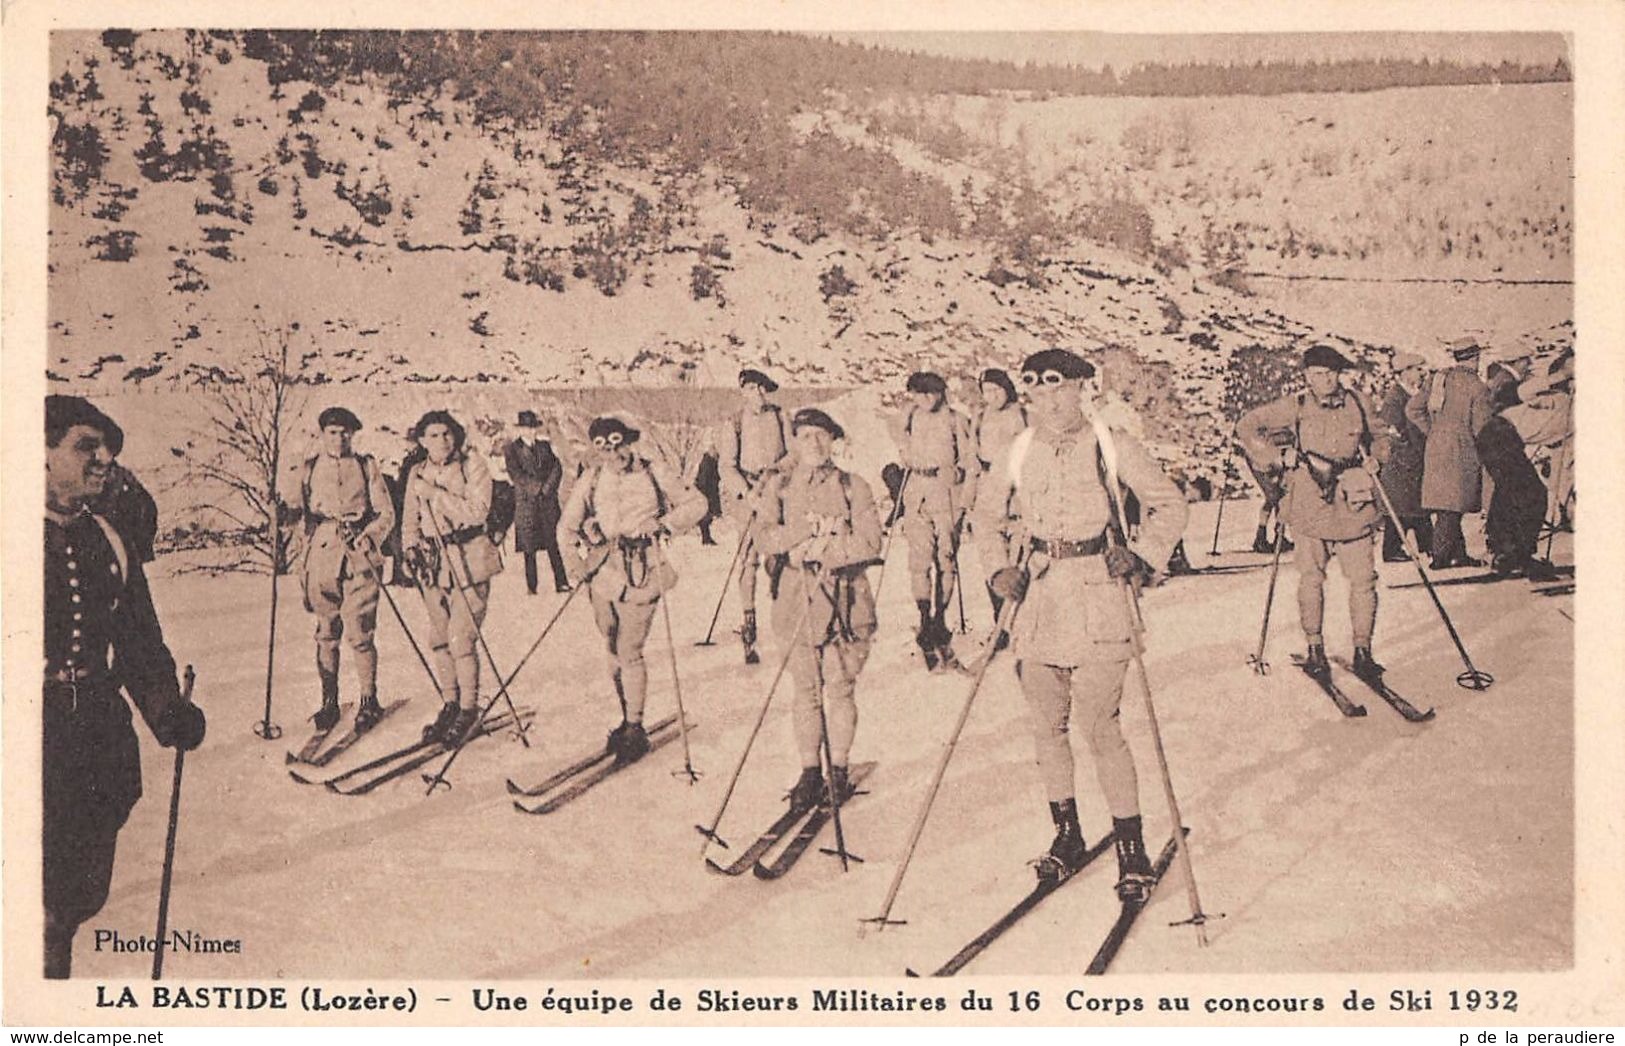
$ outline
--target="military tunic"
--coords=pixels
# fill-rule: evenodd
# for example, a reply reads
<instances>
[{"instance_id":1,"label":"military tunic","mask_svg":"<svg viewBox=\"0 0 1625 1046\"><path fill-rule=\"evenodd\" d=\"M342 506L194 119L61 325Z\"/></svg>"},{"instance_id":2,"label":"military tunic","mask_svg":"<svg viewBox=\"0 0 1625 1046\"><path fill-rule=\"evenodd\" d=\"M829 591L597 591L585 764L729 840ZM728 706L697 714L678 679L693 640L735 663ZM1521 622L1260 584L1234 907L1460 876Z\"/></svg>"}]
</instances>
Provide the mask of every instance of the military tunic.
<instances>
[{"instance_id":1,"label":"military tunic","mask_svg":"<svg viewBox=\"0 0 1625 1046\"><path fill-rule=\"evenodd\" d=\"M318 671L323 680L324 696L336 701L341 639L347 638L352 651L359 694L364 699L375 696L377 668L375 640L382 564L382 546L394 528L394 509L379 466L372 458L358 455L333 456L321 453L304 462L299 505L305 523L306 541L301 584L306 608L316 616L315 640ZM344 527L361 530L353 551L346 545Z\"/></svg>"},{"instance_id":2,"label":"military tunic","mask_svg":"<svg viewBox=\"0 0 1625 1046\"><path fill-rule=\"evenodd\" d=\"M130 710L119 690L126 691L150 727L180 698L173 659L165 643L138 557L120 556L112 543L120 539L96 517L85 511L62 522L47 516L44 525L44 583L45 681L43 691L43 893L48 922L71 939L72 929L102 909L110 882L116 836L142 792L139 753Z\"/></svg>"},{"instance_id":3,"label":"military tunic","mask_svg":"<svg viewBox=\"0 0 1625 1046\"><path fill-rule=\"evenodd\" d=\"M857 724L855 684L868 656L877 625L875 602L865 570L878 562L882 542L879 516L868 483L829 464L808 468L799 464L768 482L757 527L763 552L786 557L773 610L774 631L787 649L789 670L796 685L793 727L803 768L818 767L824 721L827 717L832 765L846 767Z\"/></svg>"}]
</instances>

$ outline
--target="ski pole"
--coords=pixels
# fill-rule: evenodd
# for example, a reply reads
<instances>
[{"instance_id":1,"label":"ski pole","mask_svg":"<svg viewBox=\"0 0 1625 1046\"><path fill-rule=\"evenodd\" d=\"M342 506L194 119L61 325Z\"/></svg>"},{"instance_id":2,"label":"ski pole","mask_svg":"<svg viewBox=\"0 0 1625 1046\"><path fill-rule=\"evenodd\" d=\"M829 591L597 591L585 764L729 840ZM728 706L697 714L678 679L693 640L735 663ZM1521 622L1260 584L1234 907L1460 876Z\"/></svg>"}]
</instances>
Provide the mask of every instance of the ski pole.
<instances>
[{"instance_id":1,"label":"ski pole","mask_svg":"<svg viewBox=\"0 0 1625 1046\"><path fill-rule=\"evenodd\" d=\"M1374 477L1373 484L1390 519L1399 531L1408 553L1451 638L1466 669L1457 675L1456 682L1459 687L1484 692L1494 684L1494 676L1475 667L1421 560L1420 550L1415 543L1413 535L1402 527L1399 517L1381 481ZM1362 451L1362 461L1370 461L1368 457Z\"/></svg>"},{"instance_id":2,"label":"ski pole","mask_svg":"<svg viewBox=\"0 0 1625 1046\"><path fill-rule=\"evenodd\" d=\"M1184 875L1191 915L1187 922L1195 927L1199 946L1207 946L1205 923L1211 918L1202 909L1194 868L1185 836L1186 832L1171 778L1140 641L1146 631L1137 592L1127 578L1119 578L1119 587L1135 634L1131 641L1131 653L1145 706L1165 797L1173 827L1177 859ZM1091 419L1105 468L1109 499L1118 522L1124 519L1114 443L1104 422L1096 415ZM1108 526L1107 531L1121 541L1122 533Z\"/></svg>"},{"instance_id":3,"label":"ski pole","mask_svg":"<svg viewBox=\"0 0 1625 1046\"><path fill-rule=\"evenodd\" d=\"M496 702L514 681L527 662L540 646L578 593L588 587L593 577L609 559L609 549L605 554L566 595L564 600L510 675L502 684L501 690L488 701L480 710L479 722L483 723ZM445 782L446 775L471 736L472 732L460 739L444 763L434 775L424 774L423 778L429 785L428 794Z\"/></svg>"},{"instance_id":4,"label":"ski pole","mask_svg":"<svg viewBox=\"0 0 1625 1046\"><path fill-rule=\"evenodd\" d=\"M1257 651L1246 659L1256 674L1262 675L1267 674L1270 666L1264 657L1266 643L1283 542L1284 525L1277 516L1275 531L1275 538L1270 576Z\"/></svg>"},{"instance_id":5,"label":"ski pole","mask_svg":"<svg viewBox=\"0 0 1625 1046\"><path fill-rule=\"evenodd\" d=\"M728 590L734 580L752 529L757 512L752 510L742 531L721 588L705 638L694 645L707 646L715 645L712 637Z\"/></svg>"},{"instance_id":6,"label":"ski pole","mask_svg":"<svg viewBox=\"0 0 1625 1046\"><path fill-rule=\"evenodd\" d=\"M175 756L168 824L163 865L162 869L152 972L152 980L161 980L168 923L168 913L172 882L174 859L177 837L185 750L177 748ZM191 704L196 674L191 665L187 665L183 674L183 684L180 699L182 704Z\"/></svg>"},{"instance_id":7,"label":"ski pole","mask_svg":"<svg viewBox=\"0 0 1625 1046\"><path fill-rule=\"evenodd\" d=\"M514 717L514 725L517 735L525 747L529 748L528 728L521 717L503 680L503 674L497 664L486 640L466 589L457 579L455 571L449 562L447 568L452 587L458 592L474 630L477 644L483 652L499 685L498 697L506 700L510 712ZM443 552L454 547L464 570L464 577L471 580L472 576L462 545L447 542L433 506L426 501L421 503L426 510L431 527ZM485 718L483 713L480 720Z\"/></svg>"},{"instance_id":8,"label":"ski pole","mask_svg":"<svg viewBox=\"0 0 1625 1046\"><path fill-rule=\"evenodd\" d=\"M957 536L954 541L953 552L953 564L954 568L953 577L958 608L959 624L958 632L962 635L966 634L968 630L964 608L963 587L958 557L959 547Z\"/></svg>"},{"instance_id":9,"label":"ski pole","mask_svg":"<svg viewBox=\"0 0 1625 1046\"><path fill-rule=\"evenodd\" d=\"M889 519L890 525L881 554L881 563L873 593L876 606L878 606L889 559L889 552L896 533L901 526L901 514L903 510L903 499L912 471L912 467L906 469L899 483L898 492Z\"/></svg>"},{"instance_id":10,"label":"ski pole","mask_svg":"<svg viewBox=\"0 0 1625 1046\"><path fill-rule=\"evenodd\" d=\"M253 730L255 735L267 741L282 737L282 729L271 720L273 695L274 657L278 601L278 587L281 553L280 503L277 499L275 488L275 465L273 465L271 497L271 549L270 562L271 590L264 711L262 720L255 723Z\"/></svg>"},{"instance_id":11,"label":"ski pole","mask_svg":"<svg viewBox=\"0 0 1625 1046\"><path fill-rule=\"evenodd\" d=\"M430 681L432 687L437 693L439 685L432 668L412 633L401 610L383 579L380 572L374 569L365 552L356 548L349 540L345 538L346 556L354 554L359 556L365 577L375 582L378 586ZM363 531L361 535L366 540L371 550L377 550L377 544Z\"/></svg>"},{"instance_id":12,"label":"ski pole","mask_svg":"<svg viewBox=\"0 0 1625 1046\"><path fill-rule=\"evenodd\" d=\"M851 861L862 863L862 858L848 852L841 817L842 798L837 790L834 778L834 763L829 734L827 713L824 703L823 648L815 648L814 653L819 693L819 714L821 734L820 755L824 768L824 777L831 807L831 813L837 847L833 852L824 847L821 852L840 858L843 872L849 871ZM822 590L822 580L815 574L815 579Z\"/></svg>"},{"instance_id":13,"label":"ski pole","mask_svg":"<svg viewBox=\"0 0 1625 1046\"><path fill-rule=\"evenodd\" d=\"M683 702L677 658L669 612L669 601L663 592L659 598L670 660L680 737L683 745L685 765L683 770L674 772L674 776L681 774L687 777L691 785L697 782L700 775L693 767L688 736L688 727ZM669 565L665 553L665 544L663 539L658 546L662 564Z\"/></svg>"},{"instance_id":14,"label":"ski pole","mask_svg":"<svg viewBox=\"0 0 1625 1046\"><path fill-rule=\"evenodd\" d=\"M1223 514L1227 498L1228 484L1234 452L1234 443L1232 439L1229 443L1220 476L1219 504L1216 517L1210 554L1216 557L1219 553L1218 545Z\"/></svg>"},{"instance_id":15,"label":"ski pole","mask_svg":"<svg viewBox=\"0 0 1625 1046\"><path fill-rule=\"evenodd\" d=\"M725 791L716 813L709 827L694 826L704 839L700 853L703 858L712 840L727 849L727 844L716 831L731 799L751 750L764 722L772 700L810 615L811 605L810 599L801 614L799 620L786 645L784 654L767 691L756 720Z\"/></svg>"},{"instance_id":16,"label":"ski pole","mask_svg":"<svg viewBox=\"0 0 1625 1046\"><path fill-rule=\"evenodd\" d=\"M988 656L982 659L963 702L956 722L946 742L910 832L903 856L890 884L879 915L860 921L865 924L874 924L882 928L889 925L905 925L907 920L892 920L890 915L920 839L958 741L967 722L975 699L998 650L998 640L1011 626L1020 603L1018 599L1010 598L1001 610L990 644ZM1027 551L1023 550L1017 556L1016 568L1020 569L1025 561Z\"/></svg>"}]
</instances>

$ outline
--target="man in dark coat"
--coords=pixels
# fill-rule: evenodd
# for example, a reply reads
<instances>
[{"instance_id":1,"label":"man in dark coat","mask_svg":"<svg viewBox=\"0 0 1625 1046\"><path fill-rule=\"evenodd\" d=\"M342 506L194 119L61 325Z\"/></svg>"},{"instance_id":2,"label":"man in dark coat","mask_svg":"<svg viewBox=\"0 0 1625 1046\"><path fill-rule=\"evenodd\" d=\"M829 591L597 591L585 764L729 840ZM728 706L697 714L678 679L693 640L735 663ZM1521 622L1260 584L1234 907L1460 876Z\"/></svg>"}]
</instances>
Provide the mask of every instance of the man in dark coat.
<instances>
[{"instance_id":1,"label":"man in dark coat","mask_svg":"<svg viewBox=\"0 0 1625 1046\"><path fill-rule=\"evenodd\" d=\"M122 433L112 419L79 397L48 396L45 409L46 491L44 518L44 600L45 670L42 702L44 975L53 980L70 976L73 939L79 926L100 911L108 896L118 834L142 791L139 751L130 711L119 690L128 692L160 745L186 750L197 747L205 733L204 713L183 698L140 563L111 524L88 508L104 490Z\"/></svg>"},{"instance_id":2,"label":"man in dark coat","mask_svg":"<svg viewBox=\"0 0 1625 1046\"><path fill-rule=\"evenodd\" d=\"M1518 389L1520 375L1503 364L1491 366L1490 385L1496 412L1479 432L1474 445L1491 482L1491 493L1486 522L1486 538L1494 572L1504 576L1527 576L1538 581L1555 576L1549 564L1536 560L1534 555L1546 513L1547 492L1539 473L1527 456L1524 439L1503 412L1521 402Z\"/></svg>"},{"instance_id":3,"label":"man in dark coat","mask_svg":"<svg viewBox=\"0 0 1625 1046\"><path fill-rule=\"evenodd\" d=\"M1392 362L1395 378L1378 411L1378 423L1389 437L1387 457L1382 462L1380 481L1405 529L1415 534L1416 548L1431 549L1432 529L1428 516L1421 507L1426 436L1406 415L1406 405L1421 387L1426 371L1424 359L1415 353L1395 353ZM1402 534L1385 515L1382 556L1385 562L1399 562L1408 558Z\"/></svg>"},{"instance_id":4,"label":"man in dark coat","mask_svg":"<svg viewBox=\"0 0 1625 1046\"><path fill-rule=\"evenodd\" d=\"M570 586L556 539L556 530L560 515L559 488L563 475L562 465L548 441L537 437L540 423L535 411L525 410L519 413L517 421L519 436L505 447L504 459L515 497L514 548L524 557L527 591L536 595L538 583L536 555L539 550L547 550L556 592L567 592Z\"/></svg>"},{"instance_id":5,"label":"man in dark coat","mask_svg":"<svg viewBox=\"0 0 1625 1046\"><path fill-rule=\"evenodd\" d=\"M1477 375L1477 360L1483 349L1475 339L1467 338L1453 343L1450 349L1455 365L1430 376L1406 404L1406 417L1426 435L1421 509L1435 514L1431 567L1436 570L1457 566L1483 566L1482 562L1467 555L1462 529L1462 516L1482 511L1482 467L1475 444L1478 433L1494 413L1489 390Z\"/></svg>"}]
</instances>

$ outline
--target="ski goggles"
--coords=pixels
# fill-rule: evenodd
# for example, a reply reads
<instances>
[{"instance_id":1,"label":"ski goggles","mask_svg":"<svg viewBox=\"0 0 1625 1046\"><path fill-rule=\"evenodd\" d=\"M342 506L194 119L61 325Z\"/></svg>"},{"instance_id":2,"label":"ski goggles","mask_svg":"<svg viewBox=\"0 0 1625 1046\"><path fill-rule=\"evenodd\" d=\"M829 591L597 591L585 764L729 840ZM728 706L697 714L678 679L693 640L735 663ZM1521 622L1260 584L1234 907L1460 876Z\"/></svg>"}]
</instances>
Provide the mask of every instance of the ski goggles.
<instances>
[{"instance_id":1,"label":"ski goggles","mask_svg":"<svg viewBox=\"0 0 1625 1046\"><path fill-rule=\"evenodd\" d=\"M595 447L601 450L618 448L625 442L624 435L618 431L592 437L592 441Z\"/></svg>"},{"instance_id":2,"label":"ski goggles","mask_svg":"<svg viewBox=\"0 0 1625 1046\"><path fill-rule=\"evenodd\" d=\"M1070 380L1060 372L1052 369L1047 369L1042 371L1023 371L1020 375L1020 379L1023 385L1031 388L1035 388L1040 385L1049 386L1059 386Z\"/></svg>"}]
</instances>

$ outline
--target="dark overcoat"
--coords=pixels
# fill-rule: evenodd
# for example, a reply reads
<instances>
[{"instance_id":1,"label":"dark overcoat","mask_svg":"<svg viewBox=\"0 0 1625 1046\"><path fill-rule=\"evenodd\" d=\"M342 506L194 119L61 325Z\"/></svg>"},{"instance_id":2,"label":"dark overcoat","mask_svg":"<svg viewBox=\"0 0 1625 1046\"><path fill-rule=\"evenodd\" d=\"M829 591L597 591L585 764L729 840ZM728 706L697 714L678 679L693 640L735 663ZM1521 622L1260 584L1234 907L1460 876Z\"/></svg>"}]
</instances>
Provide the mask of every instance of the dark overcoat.
<instances>
[{"instance_id":1,"label":"dark overcoat","mask_svg":"<svg viewBox=\"0 0 1625 1046\"><path fill-rule=\"evenodd\" d=\"M517 438L505 448L504 458L509 478L514 490L515 512L513 531L515 551L532 552L553 546L560 515L559 488L563 473L562 465L548 441L539 439L529 446Z\"/></svg>"},{"instance_id":2,"label":"dark overcoat","mask_svg":"<svg viewBox=\"0 0 1625 1046\"><path fill-rule=\"evenodd\" d=\"M1404 516L1421 515L1421 506L1426 436L1406 415L1406 405L1411 395L1397 382L1389 387L1378 414L1378 424L1385 428L1389 439L1387 457L1382 463L1380 478L1397 514Z\"/></svg>"}]
</instances>

